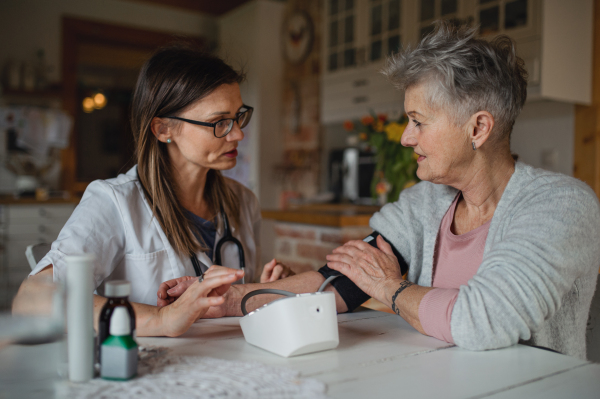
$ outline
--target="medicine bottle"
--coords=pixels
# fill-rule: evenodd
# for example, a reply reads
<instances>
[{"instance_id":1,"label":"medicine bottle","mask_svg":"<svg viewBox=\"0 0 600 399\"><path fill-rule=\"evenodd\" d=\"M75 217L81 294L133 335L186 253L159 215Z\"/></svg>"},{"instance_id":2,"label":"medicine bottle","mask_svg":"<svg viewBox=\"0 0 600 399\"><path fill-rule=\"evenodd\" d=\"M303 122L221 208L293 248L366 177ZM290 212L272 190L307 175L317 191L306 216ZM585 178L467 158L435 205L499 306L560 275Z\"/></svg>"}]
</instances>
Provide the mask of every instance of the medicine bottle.
<instances>
[{"instance_id":1,"label":"medicine bottle","mask_svg":"<svg viewBox=\"0 0 600 399\"><path fill-rule=\"evenodd\" d=\"M110 327L111 317L115 308L119 306L125 307L128 312L130 320L130 325L132 332L132 334L135 338L135 313L133 308L128 299L131 292L131 286L129 282L125 280L114 280L108 282L105 284L104 293L108 300L103 307L100 313L99 320L99 325L98 344L101 345L110 333Z\"/></svg>"},{"instance_id":2,"label":"medicine bottle","mask_svg":"<svg viewBox=\"0 0 600 399\"><path fill-rule=\"evenodd\" d=\"M101 356L102 359L100 373L102 378L113 380L127 380L133 377L137 374L138 357L138 346L131 334L130 319L126 307L122 306L117 306L114 310L111 317L110 326L110 335L105 339L100 348Z\"/></svg>"}]
</instances>

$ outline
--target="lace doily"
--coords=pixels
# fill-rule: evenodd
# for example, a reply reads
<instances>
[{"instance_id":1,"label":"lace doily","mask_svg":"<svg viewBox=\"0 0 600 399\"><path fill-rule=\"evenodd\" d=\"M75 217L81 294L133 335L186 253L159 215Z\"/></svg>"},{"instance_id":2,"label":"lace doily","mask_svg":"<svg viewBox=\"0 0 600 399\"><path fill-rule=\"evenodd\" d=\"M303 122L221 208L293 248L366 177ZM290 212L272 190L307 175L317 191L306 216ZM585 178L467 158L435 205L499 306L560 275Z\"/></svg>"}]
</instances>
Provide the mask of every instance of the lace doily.
<instances>
[{"instance_id":1,"label":"lace doily","mask_svg":"<svg viewBox=\"0 0 600 399\"><path fill-rule=\"evenodd\" d=\"M141 348L137 378L124 382L109 381L98 378L86 383L66 383L62 388L65 397L74 398L108 398L106 399L153 398L162 399L171 397L179 399L192 398L263 398L267 399L296 398L325 398L326 385L316 379L304 379L299 377L299 372L283 367L275 367L256 362L231 361L199 356L171 356L165 348Z\"/></svg>"}]
</instances>

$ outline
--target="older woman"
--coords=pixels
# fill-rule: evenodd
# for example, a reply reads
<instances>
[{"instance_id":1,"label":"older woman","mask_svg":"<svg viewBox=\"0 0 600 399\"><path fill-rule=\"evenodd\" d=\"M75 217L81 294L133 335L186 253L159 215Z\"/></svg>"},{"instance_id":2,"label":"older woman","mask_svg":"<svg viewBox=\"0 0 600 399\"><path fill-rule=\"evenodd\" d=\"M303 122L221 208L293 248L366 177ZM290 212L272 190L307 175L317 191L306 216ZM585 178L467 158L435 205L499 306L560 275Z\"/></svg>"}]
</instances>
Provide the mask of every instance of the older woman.
<instances>
[{"instance_id":1,"label":"older woman","mask_svg":"<svg viewBox=\"0 0 600 399\"><path fill-rule=\"evenodd\" d=\"M397 202L385 206L371 218L370 225L379 235L376 239L377 249L364 241L351 241L327 255L328 267L276 282L271 286L300 292L314 289L335 270L347 276L333 281L339 311L352 310L370 296L386 304L420 332L474 350L492 349L524 342L553 349L563 353L585 358L585 328L600 264L600 210L596 195L584 183L564 175L536 169L514 160L510 151L510 133L526 98L526 73L521 59L516 56L513 42L508 37L500 37L490 42L475 38L475 29L457 28L441 22L416 48L404 50L390 60L386 73L393 83L405 91L405 110L411 120L402 137L403 145L412 147L418 156L418 175L422 182L402 192ZM229 293L223 312L235 315L239 298L254 287L241 286ZM273 298L257 296L246 306L252 309ZM407 280L402 276L400 263L408 265Z\"/></svg>"},{"instance_id":2,"label":"older woman","mask_svg":"<svg viewBox=\"0 0 600 399\"><path fill-rule=\"evenodd\" d=\"M404 281L389 243L378 237L379 251L362 242L350 242L327 257L331 268L342 272L366 293L388 305L420 332L471 349L487 349L508 346L521 340L584 358L586 322L600 264L600 212L595 194L583 183L567 176L536 169L513 160L510 150L510 137L513 125L526 100L526 73L510 39L502 36L490 42L474 38L475 30L459 29L440 23L436 30L413 50L405 50L390 60L385 74L405 92L405 110L411 121L402 138L403 145L412 147L418 156L418 176L423 182L402 193L398 202L386 206L371 219L370 225L387 239L402 255L409 266L408 278Z\"/></svg>"}]
</instances>

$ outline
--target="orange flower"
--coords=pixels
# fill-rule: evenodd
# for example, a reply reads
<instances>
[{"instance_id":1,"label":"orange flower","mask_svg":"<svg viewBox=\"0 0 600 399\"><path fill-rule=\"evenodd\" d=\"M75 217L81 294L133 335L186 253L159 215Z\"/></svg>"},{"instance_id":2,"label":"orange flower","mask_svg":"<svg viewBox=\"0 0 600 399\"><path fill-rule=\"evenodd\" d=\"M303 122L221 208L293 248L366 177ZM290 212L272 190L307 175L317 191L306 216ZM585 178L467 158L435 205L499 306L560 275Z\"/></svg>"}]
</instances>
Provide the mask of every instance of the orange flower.
<instances>
[{"instance_id":1,"label":"orange flower","mask_svg":"<svg viewBox=\"0 0 600 399\"><path fill-rule=\"evenodd\" d=\"M370 125L374 123L374 119L372 116L368 115L361 119L361 123L366 126Z\"/></svg>"},{"instance_id":2,"label":"orange flower","mask_svg":"<svg viewBox=\"0 0 600 399\"><path fill-rule=\"evenodd\" d=\"M378 182L375 189L377 194L383 194L387 193L388 189L388 188L385 182Z\"/></svg>"},{"instance_id":3,"label":"orange flower","mask_svg":"<svg viewBox=\"0 0 600 399\"><path fill-rule=\"evenodd\" d=\"M384 130L384 126L385 126L383 121L379 120L374 124L374 126L373 127L376 132L382 132Z\"/></svg>"},{"instance_id":4,"label":"orange flower","mask_svg":"<svg viewBox=\"0 0 600 399\"><path fill-rule=\"evenodd\" d=\"M387 120L387 115L385 114L378 114L377 116L379 121L384 122L388 121Z\"/></svg>"},{"instance_id":5,"label":"orange flower","mask_svg":"<svg viewBox=\"0 0 600 399\"><path fill-rule=\"evenodd\" d=\"M344 129L349 132L353 131L354 129L354 123L351 121L345 121L343 124Z\"/></svg>"},{"instance_id":6,"label":"orange flower","mask_svg":"<svg viewBox=\"0 0 600 399\"><path fill-rule=\"evenodd\" d=\"M368 135L366 133L362 132L359 135L359 139L363 141L367 141L368 137Z\"/></svg>"}]
</instances>

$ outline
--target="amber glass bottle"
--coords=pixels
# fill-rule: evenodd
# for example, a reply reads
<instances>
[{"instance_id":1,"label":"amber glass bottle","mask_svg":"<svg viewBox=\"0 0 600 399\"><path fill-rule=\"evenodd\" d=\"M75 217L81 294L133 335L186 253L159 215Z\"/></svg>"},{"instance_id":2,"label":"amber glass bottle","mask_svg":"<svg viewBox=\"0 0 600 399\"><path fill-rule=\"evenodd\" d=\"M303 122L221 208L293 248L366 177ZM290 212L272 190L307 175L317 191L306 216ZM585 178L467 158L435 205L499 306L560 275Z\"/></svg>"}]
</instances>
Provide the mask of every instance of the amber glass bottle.
<instances>
[{"instance_id":1,"label":"amber glass bottle","mask_svg":"<svg viewBox=\"0 0 600 399\"><path fill-rule=\"evenodd\" d=\"M105 283L104 293L108 300L103 307L100 313L99 320L99 324L98 345L101 345L110 334L110 320L115 308L119 306L124 306L127 310L129 315L132 334L135 338L135 315L134 310L128 298L131 292L131 286L129 282L124 280L116 280Z\"/></svg>"}]
</instances>

